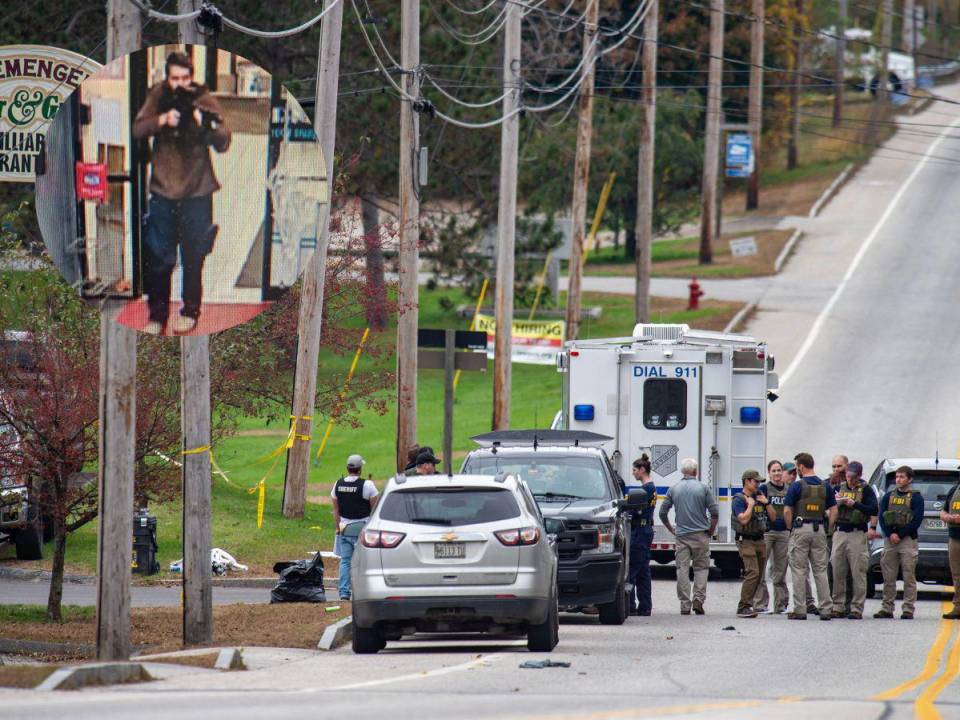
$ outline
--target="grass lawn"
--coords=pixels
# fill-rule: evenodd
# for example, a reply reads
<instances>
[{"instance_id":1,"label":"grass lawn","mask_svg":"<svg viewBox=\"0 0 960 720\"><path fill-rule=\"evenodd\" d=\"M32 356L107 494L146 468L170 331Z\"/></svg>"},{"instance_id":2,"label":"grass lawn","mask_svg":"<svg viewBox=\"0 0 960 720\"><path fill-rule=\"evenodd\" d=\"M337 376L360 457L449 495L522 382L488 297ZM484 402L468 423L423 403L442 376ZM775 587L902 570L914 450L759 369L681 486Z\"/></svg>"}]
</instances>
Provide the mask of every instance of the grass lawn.
<instances>
[{"instance_id":1,"label":"grass lawn","mask_svg":"<svg viewBox=\"0 0 960 720\"><path fill-rule=\"evenodd\" d=\"M248 493L267 472L271 464L256 461L285 442L287 426L246 417L238 434L221 442L215 449L215 458L230 480L213 475L213 545L232 553L239 562L251 566L250 576L271 576L273 562L306 557L307 551L332 548L333 537L332 521L327 499L331 485L342 473L345 458L356 451L368 459L365 471L380 483L392 473L396 417L392 409L383 416L367 409L359 412L359 427L335 426L320 463L310 468L306 514L303 520L286 520L281 515L284 469L283 457L266 479L266 500L263 527L256 528L257 495ZM560 377L552 366L513 365L512 427L548 426L560 406ZM454 457L461 457L472 446L469 437L490 430L492 407L492 361L488 361L488 371L463 373L456 395ZM421 371L418 386L418 436L421 443L442 450L443 371ZM602 318L583 323L583 337L623 336L633 327L633 297L586 293L583 304L603 306ZM685 322L697 328L722 329L739 308L738 304L706 303L698 312L687 312L683 300L653 299L653 317L659 322ZM181 502L171 502L149 508L158 518L158 557L162 571L150 581L179 577L166 571L171 562L182 557ZM468 327L468 321L457 315L456 306L473 303L460 290L448 289L421 293L420 327ZM68 537L67 571L89 575L95 571L97 526L94 521ZM343 376L353 353L342 356L323 355L320 362L321 371ZM11 547L0 548L0 561L9 566L49 567L52 546L46 546L45 560L34 563L16 563ZM392 371L392 354L377 361L362 357L358 371ZM390 329L369 341L392 348L396 334ZM314 454L327 422L325 417L314 426ZM318 416L325 416L329 408L318 408Z\"/></svg>"}]
</instances>

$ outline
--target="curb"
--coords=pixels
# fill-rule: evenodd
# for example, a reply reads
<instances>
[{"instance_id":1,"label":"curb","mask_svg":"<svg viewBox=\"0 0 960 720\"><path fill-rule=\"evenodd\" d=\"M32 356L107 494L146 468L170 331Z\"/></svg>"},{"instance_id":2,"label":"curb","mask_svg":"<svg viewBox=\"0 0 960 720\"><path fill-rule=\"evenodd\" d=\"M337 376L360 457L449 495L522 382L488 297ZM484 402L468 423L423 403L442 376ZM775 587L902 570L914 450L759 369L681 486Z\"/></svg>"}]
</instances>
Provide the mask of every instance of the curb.
<instances>
[{"instance_id":1,"label":"curb","mask_svg":"<svg viewBox=\"0 0 960 720\"><path fill-rule=\"evenodd\" d=\"M215 578L211 581L214 587L261 588L272 588L277 582L276 578ZM37 582L50 582L52 575L49 570L29 570L18 568L8 568L0 567L0 578ZM156 582L141 584L132 582L131 587L177 587L182 585L182 579L165 579ZM96 584L96 576L80 575L68 575L64 574L64 583L89 585Z\"/></svg>"},{"instance_id":2,"label":"curb","mask_svg":"<svg viewBox=\"0 0 960 720\"><path fill-rule=\"evenodd\" d=\"M734 334L736 329L749 314L755 310L758 304L759 300L753 300L748 303L742 308L739 310L722 331L723 334Z\"/></svg>"},{"instance_id":3,"label":"curb","mask_svg":"<svg viewBox=\"0 0 960 720\"><path fill-rule=\"evenodd\" d=\"M96 657L96 646L89 644L61 643L47 642L0 638L0 653L22 655L63 655L78 656L86 658Z\"/></svg>"},{"instance_id":4,"label":"curb","mask_svg":"<svg viewBox=\"0 0 960 720\"><path fill-rule=\"evenodd\" d=\"M0 567L0 578L3 578L28 581L49 581L53 575L50 571L42 570L30 570L18 568L10 568ZM90 584L95 581L95 577L91 576L68 574L64 574L63 583L78 584Z\"/></svg>"},{"instance_id":5,"label":"curb","mask_svg":"<svg viewBox=\"0 0 960 720\"><path fill-rule=\"evenodd\" d=\"M148 681L154 679L140 663L103 663L89 665L66 667L58 669L39 685L35 689L39 691L72 690L90 686L100 686L134 682Z\"/></svg>"},{"instance_id":6,"label":"curb","mask_svg":"<svg viewBox=\"0 0 960 720\"><path fill-rule=\"evenodd\" d=\"M349 616L341 620L326 628L317 646L318 649L327 651L336 649L347 642L352 636L353 625L352 616Z\"/></svg>"},{"instance_id":7,"label":"curb","mask_svg":"<svg viewBox=\"0 0 960 720\"><path fill-rule=\"evenodd\" d=\"M820 196L812 207L809 212L808 217L813 218L817 217L819 213L841 186L855 167L855 163L849 163L845 169L840 173Z\"/></svg>"},{"instance_id":8,"label":"curb","mask_svg":"<svg viewBox=\"0 0 960 720\"><path fill-rule=\"evenodd\" d=\"M775 260L774 267L775 274L779 273L792 251L797 242L803 234L801 230L797 229L794 232L788 240Z\"/></svg>"}]
</instances>

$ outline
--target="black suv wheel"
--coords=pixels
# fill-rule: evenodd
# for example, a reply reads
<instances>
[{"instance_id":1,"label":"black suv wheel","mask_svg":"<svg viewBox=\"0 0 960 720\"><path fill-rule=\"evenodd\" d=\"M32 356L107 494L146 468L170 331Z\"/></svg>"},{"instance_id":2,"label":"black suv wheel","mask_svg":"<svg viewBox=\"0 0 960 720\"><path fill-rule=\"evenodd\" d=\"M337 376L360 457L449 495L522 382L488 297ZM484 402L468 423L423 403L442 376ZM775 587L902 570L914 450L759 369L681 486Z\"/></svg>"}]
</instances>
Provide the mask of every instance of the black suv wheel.
<instances>
[{"instance_id":1,"label":"black suv wheel","mask_svg":"<svg viewBox=\"0 0 960 720\"><path fill-rule=\"evenodd\" d=\"M615 593L615 598L612 602L598 605L600 624L611 625L622 625L626 619L628 612L625 585L626 584L622 582L618 584Z\"/></svg>"}]
</instances>

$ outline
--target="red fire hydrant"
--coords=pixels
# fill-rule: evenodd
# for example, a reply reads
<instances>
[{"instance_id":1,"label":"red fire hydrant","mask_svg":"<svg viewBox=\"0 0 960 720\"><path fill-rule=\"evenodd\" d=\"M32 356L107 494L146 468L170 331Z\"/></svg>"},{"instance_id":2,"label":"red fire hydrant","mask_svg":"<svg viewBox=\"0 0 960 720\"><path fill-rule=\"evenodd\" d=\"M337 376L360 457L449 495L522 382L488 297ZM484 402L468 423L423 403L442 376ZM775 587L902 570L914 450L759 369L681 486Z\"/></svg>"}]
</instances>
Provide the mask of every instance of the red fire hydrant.
<instances>
[{"instance_id":1,"label":"red fire hydrant","mask_svg":"<svg viewBox=\"0 0 960 720\"><path fill-rule=\"evenodd\" d=\"M688 310L695 310L699 309L699 298L705 294L697 281L696 277L693 277L689 286Z\"/></svg>"}]
</instances>

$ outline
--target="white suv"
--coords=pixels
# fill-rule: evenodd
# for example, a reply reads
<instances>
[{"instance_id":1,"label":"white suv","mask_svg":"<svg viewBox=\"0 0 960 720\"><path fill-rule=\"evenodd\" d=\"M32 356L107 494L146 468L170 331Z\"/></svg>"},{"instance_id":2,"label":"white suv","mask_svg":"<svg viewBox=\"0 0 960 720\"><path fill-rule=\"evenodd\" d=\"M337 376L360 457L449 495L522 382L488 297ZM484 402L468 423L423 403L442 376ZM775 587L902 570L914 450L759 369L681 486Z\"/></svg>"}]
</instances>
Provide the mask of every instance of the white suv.
<instances>
[{"instance_id":1,"label":"white suv","mask_svg":"<svg viewBox=\"0 0 960 720\"><path fill-rule=\"evenodd\" d=\"M502 474L495 477L474 475L399 476L390 480L382 498L361 533L352 568L353 650L358 653L376 653L390 641L415 632L489 632L526 634L529 650L550 652L558 643L557 554L554 540L546 535L540 511L526 486L514 476Z\"/></svg>"}]
</instances>

